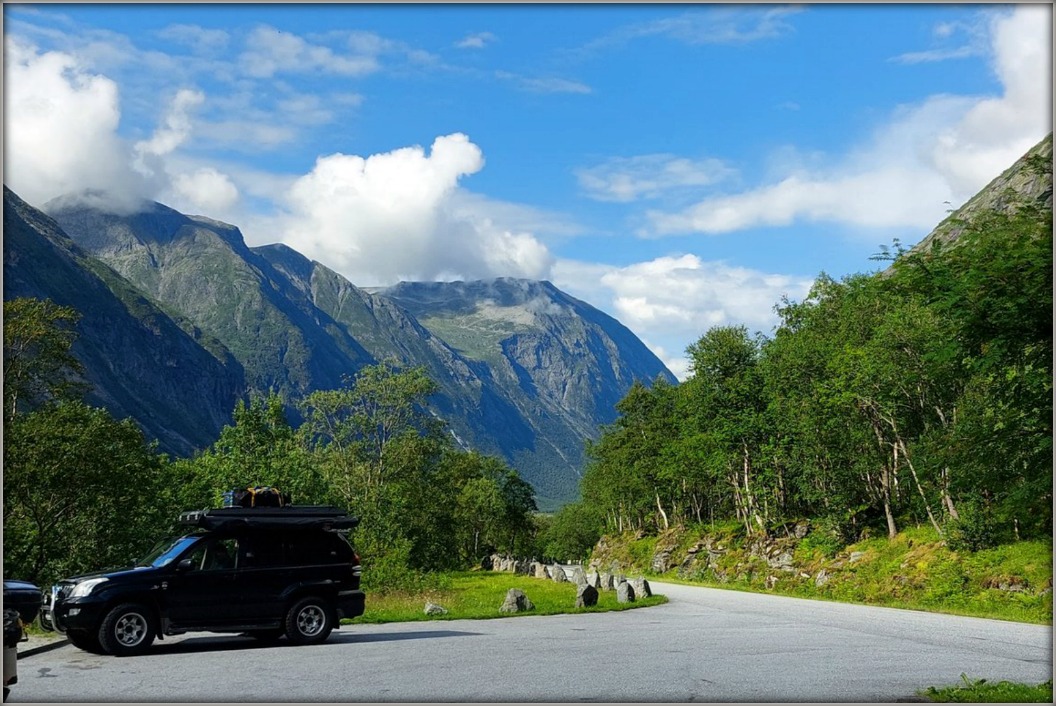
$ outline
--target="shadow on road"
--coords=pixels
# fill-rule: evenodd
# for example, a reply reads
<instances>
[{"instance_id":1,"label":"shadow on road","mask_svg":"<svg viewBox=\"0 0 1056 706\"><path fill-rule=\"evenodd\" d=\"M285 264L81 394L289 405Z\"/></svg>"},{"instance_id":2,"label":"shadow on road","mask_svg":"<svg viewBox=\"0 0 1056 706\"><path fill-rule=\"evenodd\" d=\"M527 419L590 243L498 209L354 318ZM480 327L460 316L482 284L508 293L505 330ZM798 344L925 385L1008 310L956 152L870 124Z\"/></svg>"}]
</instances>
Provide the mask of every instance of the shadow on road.
<instances>
[{"instance_id":1,"label":"shadow on road","mask_svg":"<svg viewBox=\"0 0 1056 706\"><path fill-rule=\"evenodd\" d=\"M356 634L350 631L339 635L335 633L329 638L328 642L334 641L343 643L352 642L358 643L371 642L383 642L403 640L409 640L480 635L483 633L478 633L466 631L444 630L423 630L421 631L365 634Z\"/></svg>"},{"instance_id":2,"label":"shadow on road","mask_svg":"<svg viewBox=\"0 0 1056 706\"><path fill-rule=\"evenodd\" d=\"M261 642L251 637L236 636L211 635L207 636L186 638L175 642L157 642L144 657L190 653L203 653L221 651L233 651L261 649L295 648L283 638L272 642ZM334 632L320 647L352 643L381 642L481 635L481 633L451 630L425 630L405 632L377 633L357 633L349 631Z\"/></svg>"}]
</instances>

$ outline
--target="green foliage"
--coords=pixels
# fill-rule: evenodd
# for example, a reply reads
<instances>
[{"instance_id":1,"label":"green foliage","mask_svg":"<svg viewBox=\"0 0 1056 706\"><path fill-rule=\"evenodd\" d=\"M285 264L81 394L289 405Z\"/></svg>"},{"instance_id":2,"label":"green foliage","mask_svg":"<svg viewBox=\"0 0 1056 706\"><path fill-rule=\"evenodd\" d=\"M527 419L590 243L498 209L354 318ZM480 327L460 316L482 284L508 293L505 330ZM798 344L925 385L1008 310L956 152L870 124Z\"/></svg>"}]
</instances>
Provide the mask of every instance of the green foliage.
<instances>
[{"instance_id":1,"label":"green foliage","mask_svg":"<svg viewBox=\"0 0 1056 706\"><path fill-rule=\"evenodd\" d=\"M602 520L593 514L590 508L581 502L562 507L553 517L546 530L540 537L544 557L557 561L580 560L587 558L600 536L598 528Z\"/></svg>"},{"instance_id":2,"label":"green foliage","mask_svg":"<svg viewBox=\"0 0 1056 706\"><path fill-rule=\"evenodd\" d=\"M57 578L109 566L127 565L137 556L147 551L171 520L172 487L168 482L165 462L144 439L138 428L130 420L116 422L104 410L91 408L79 402L69 401L46 405L30 413L19 415L4 427L4 572L45 586Z\"/></svg>"},{"instance_id":3,"label":"green foliage","mask_svg":"<svg viewBox=\"0 0 1056 706\"><path fill-rule=\"evenodd\" d=\"M77 392L83 391L83 387L72 381L71 376L81 371L81 363L69 352L76 335L74 328L80 317L74 309L57 305L49 300L19 298L4 302L4 348L3 361L4 421L8 421L21 409L29 409L50 400L75 398Z\"/></svg>"},{"instance_id":4,"label":"green foliage","mask_svg":"<svg viewBox=\"0 0 1056 706\"><path fill-rule=\"evenodd\" d=\"M590 463L581 483L582 498L600 518L603 531L652 533L680 525L738 521L746 534L766 535L796 518L814 517L830 538L812 537L816 551L830 557L838 546L883 533L894 539L903 528L926 523L954 547L975 550L1002 542L1052 535L1052 212L1027 203L1008 213L983 212L960 226L953 244L936 238L928 249L898 252L890 271L835 280L821 274L804 302L783 301L775 308L781 320L772 337L750 336L744 327L713 327L688 349L692 376L678 387L636 385L617 406L620 416L589 448Z\"/></svg>"},{"instance_id":5,"label":"green foliage","mask_svg":"<svg viewBox=\"0 0 1056 706\"><path fill-rule=\"evenodd\" d=\"M948 687L931 687L919 693L929 700L935 702L983 703L1052 703L1053 699L1052 680L1034 686L1026 684L1004 681L993 683L985 679L971 680L966 674L962 674L962 684Z\"/></svg>"},{"instance_id":6,"label":"green foliage","mask_svg":"<svg viewBox=\"0 0 1056 706\"><path fill-rule=\"evenodd\" d=\"M453 449L442 423L424 407L436 386L420 369L398 370L387 364L365 368L344 389L314 392L304 404L306 422L297 430L290 425L278 394L238 403L231 423L210 448L192 458L171 463L157 454L130 420L116 422L105 412L72 400L64 379L74 367L68 352L74 336L65 328L74 318L71 312L21 299L5 306L5 383L10 375L4 442L5 496L4 510L5 570L43 585L65 576L110 566L127 566L161 537L177 530L174 517L182 509L217 506L225 489L268 484L290 494L298 504L343 504L362 519L353 539L364 563L364 585L369 589L425 590L437 586L434 570L469 566L491 551L519 553L535 547L533 489L499 460Z\"/></svg>"},{"instance_id":7,"label":"green foliage","mask_svg":"<svg viewBox=\"0 0 1056 706\"><path fill-rule=\"evenodd\" d=\"M949 520L947 524L947 543L950 548L956 551L977 551L995 546L997 542L995 524L991 511L987 506L973 500L960 504L958 518Z\"/></svg>"}]
</instances>

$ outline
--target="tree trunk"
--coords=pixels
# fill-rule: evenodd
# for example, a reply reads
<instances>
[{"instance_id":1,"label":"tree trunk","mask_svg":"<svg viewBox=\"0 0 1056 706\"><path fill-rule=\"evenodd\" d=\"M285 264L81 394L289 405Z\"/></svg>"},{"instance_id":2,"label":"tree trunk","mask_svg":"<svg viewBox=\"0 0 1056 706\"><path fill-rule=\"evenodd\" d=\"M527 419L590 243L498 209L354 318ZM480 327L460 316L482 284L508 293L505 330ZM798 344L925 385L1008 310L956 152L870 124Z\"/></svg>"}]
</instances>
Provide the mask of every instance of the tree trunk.
<instances>
[{"instance_id":1,"label":"tree trunk","mask_svg":"<svg viewBox=\"0 0 1056 706\"><path fill-rule=\"evenodd\" d=\"M662 518L664 527L665 530L669 529L669 523L668 516L664 510L661 503L660 497L658 492L656 492L655 497L658 510Z\"/></svg>"},{"instance_id":2,"label":"tree trunk","mask_svg":"<svg viewBox=\"0 0 1056 706\"><path fill-rule=\"evenodd\" d=\"M924 504L927 514L931 523L938 533L940 537L944 536L942 529L935 519L928 501L921 485L919 479L903 441L898 439L895 452L897 456L897 449L901 447L903 458L910 469L915 482L916 486Z\"/></svg>"}]
</instances>

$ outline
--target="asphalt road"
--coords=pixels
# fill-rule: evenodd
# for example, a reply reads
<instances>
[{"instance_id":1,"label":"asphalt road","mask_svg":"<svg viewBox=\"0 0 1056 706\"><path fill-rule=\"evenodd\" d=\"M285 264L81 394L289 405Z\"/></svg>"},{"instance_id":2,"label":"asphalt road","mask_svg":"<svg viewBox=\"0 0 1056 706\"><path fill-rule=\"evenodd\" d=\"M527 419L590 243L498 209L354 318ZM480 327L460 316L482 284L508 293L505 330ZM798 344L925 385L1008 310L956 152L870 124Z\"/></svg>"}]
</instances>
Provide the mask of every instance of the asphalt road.
<instances>
[{"instance_id":1,"label":"asphalt road","mask_svg":"<svg viewBox=\"0 0 1056 706\"><path fill-rule=\"evenodd\" d=\"M122 659L92 655L67 646L18 660L19 682L11 691L9 702L152 702L310 702L333 701L577 702L709 701L768 702L887 702L916 699L915 692L926 687L959 683L962 672L970 677L1038 683L1052 678L1052 631L1050 627L654 583L654 591L670 596L670 604L618 613L344 626L321 646L259 646L251 639L198 633L156 642L149 655Z\"/></svg>"}]
</instances>

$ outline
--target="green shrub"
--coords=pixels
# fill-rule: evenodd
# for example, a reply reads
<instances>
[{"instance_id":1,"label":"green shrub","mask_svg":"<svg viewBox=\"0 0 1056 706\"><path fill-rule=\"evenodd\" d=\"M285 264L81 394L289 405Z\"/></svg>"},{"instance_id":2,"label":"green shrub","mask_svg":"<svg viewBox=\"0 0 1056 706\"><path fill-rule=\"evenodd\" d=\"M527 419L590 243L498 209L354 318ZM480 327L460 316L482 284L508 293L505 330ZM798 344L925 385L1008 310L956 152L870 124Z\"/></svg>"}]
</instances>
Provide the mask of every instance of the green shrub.
<instances>
[{"instance_id":1,"label":"green shrub","mask_svg":"<svg viewBox=\"0 0 1056 706\"><path fill-rule=\"evenodd\" d=\"M989 507L975 501L963 502L958 509L959 519L951 519L946 523L947 535L947 544L953 551L978 551L996 546L997 542L996 524Z\"/></svg>"}]
</instances>

